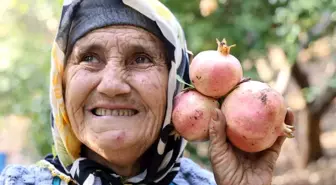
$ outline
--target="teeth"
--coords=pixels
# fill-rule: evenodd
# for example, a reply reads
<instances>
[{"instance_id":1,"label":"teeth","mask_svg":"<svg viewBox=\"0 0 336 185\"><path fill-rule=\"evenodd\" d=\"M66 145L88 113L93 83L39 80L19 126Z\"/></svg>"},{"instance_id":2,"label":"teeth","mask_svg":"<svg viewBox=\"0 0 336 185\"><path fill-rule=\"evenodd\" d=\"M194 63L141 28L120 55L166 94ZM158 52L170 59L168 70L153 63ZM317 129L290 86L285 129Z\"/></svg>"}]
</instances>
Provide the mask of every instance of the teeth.
<instances>
[{"instance_id":1,"label":"teeth","mask_svg":"<svg viewBox=\"0 0 336 185\"><path fill-rule=\"evenodd\" d=\"M119 115L119 111L117 110L113 110L112 112L111 110L112 114L110 115L114 116L118 116Z\"/></svg>"},{"instance_id":2,"label":"teeth","mask_svg":"<svg viewBox=\"0 0 336 185\"><path fill-rule=\"evenodd\" d=\"M96 115L103 115L103 109L96 109Z\"/></svg>"},{"instance_id":3,"label":"teeth","mask_svg":"<svg viewBox=\"0 0 336 185\"><path fill-rule=\"evenodd\" d=\"M105 110L105 115L112 115L112 110L106 109Z\"/></svg>"},{"instance_id":4,"label":"teeth","mask_svg":"<svg viewBox=\"0 0 336 185\"><path fill-rule=\"evenodd\" d=\"M135 115L136 112L134 110L126 109L117 109L113 110L109 109L98 108L94 110L94 113L99 116L131 116Z\"/></svg>"}]
</instances>

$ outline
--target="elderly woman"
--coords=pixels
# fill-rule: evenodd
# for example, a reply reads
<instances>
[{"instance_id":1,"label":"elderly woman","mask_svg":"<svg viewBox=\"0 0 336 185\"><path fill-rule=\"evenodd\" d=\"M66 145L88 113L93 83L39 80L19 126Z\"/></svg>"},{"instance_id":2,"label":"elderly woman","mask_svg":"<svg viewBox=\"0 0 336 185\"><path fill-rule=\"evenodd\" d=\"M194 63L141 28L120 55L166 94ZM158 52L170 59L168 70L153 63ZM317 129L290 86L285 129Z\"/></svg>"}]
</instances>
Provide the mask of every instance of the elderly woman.
<instances>
[{"instance_id":1,"label":"elderly woman","mask_svg":"<svg viewBox=\"0 0 336 185\"><path fill-rule=\"evenodd\" d=\"M279 138L271 148L258 154L249 154L238 150L227 142L225 132L225 119L219 110L214 110L210 127L209 158L212 165L213 173L207 171L182 155L187 141L173 135L174 128L171 123L171 117L173 97L184 88L176 79L177 75L182 76L188 83L188 67L189 59L182 29L176 19L166 7L156 0L66 0L64 4L58 33L52 49L50 94L52 111L52 130L56 155L49 155L35 165L27 167L16 165L7 166L0 177L0 184L81 184L90 185L111 184L115 185L128 184L193 185L197 184L240 185L260 185L271 184L272 174L284 138ZM287 111L286 123L291 125L293 118L292 111Z\"/></svg>"}]
</instances>

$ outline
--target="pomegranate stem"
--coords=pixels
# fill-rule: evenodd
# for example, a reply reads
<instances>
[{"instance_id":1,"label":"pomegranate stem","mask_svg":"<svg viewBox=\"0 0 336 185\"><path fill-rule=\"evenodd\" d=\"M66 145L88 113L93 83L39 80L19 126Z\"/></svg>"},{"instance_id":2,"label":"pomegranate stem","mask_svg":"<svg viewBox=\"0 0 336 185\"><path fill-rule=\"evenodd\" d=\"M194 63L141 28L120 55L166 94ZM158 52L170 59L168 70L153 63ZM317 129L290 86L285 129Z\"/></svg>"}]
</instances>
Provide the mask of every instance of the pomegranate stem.
<instances>
[{"instance_id":1,"label":"pomegranate stem","mask_svg":"<svg viewBox=\"0 0 336 185\"><path fill-rule=\"evenodd\" d=\"M251 78L249 77L246 78L245 76L236 86L238 86L243 83L247 82L251 80Z\"/></svg>"}]
</instances>

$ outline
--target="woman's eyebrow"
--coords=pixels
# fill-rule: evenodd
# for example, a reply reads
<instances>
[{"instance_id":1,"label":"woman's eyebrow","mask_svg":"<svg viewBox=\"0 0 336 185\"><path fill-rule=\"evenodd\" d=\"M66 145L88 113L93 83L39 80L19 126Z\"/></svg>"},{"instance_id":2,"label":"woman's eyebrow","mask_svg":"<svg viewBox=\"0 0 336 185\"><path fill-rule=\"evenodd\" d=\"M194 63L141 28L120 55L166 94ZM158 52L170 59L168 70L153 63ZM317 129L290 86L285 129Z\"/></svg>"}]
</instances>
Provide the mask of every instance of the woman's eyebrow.
<instances>
[{"instance_id":1,"label":"woman's eyebrow","mask_svg":"<svg viewBox=\"0 0 336 185\"><path fill-rule=\"evenodd\" d=\"M166 57L166 53L164 49L161 45L157 43L153 43L152 41L142 42L131 42L133 41L129 42L123 50L127 52L139 52L139 53L143 52L155 58L159 59L164 58Z\"/></svg>"},{"instance_id":2,"label":"woman's eyebrow","mask_svg":"<svg viewBox=\"0 0 336 185\"><path fill-rule=\"evenodd\" d=\"M127 48L128 48L135 51L140 52L148 52L152 51L151 52L155 51L155 47L154 46L146 45L147 44L143 45L143 44L130 43Z\"/></svg>"},{"instance_id":3,"label":"woman's eyebrow","mask_svg":"<svg viewBox=\"0 0 336 185\"><path fill-rule=\"evenodd\" d=\"M163 52L160 52L161 48L160 44L157 43L150 40L147 41L142 39L129 39L131 40L124 41L120 41L116 43L111 45L111 47L117 47L117 50L122 53L123 52L130 52L132 53L137 52L141 53L142 52L146 53L152 56L153 57L160 57L158 58L164 57ZM76 46L75 47L75 55L78 56L82 55L88 52L108 52L109 48L106 48L108 44L104 42L99 39L95 40L90 40L85 42L85 41Z\"/></svg>"},{"instance_id":4,"label":"woman's eyebrow","mask_svg":"<svg viewBox=\"0 0 336 185\"><path fill-rule=\"evenodd\" d=\"M150 43L149 43L150 41L141 43L130 40L131 41L127 41L127 44L123 44L120 49L124 50L131 49L142 51L149 51L147 50L153 51L158 50L160 49L158 45ZM107 49L105 43L99 42L95 41L97 42L89 43L85 43L77 46L76 48L79 50L85 51L92 50L102 50Z\"/></svg>"},{"instance_id":5,"label":"woman's eyebrow","mask_svg":"<svg viewBox=\"0 0 336 185\"><path fill-rule=\"evenodd\" d=\"M93 42L95 43L88 43L82 44L76 47L76 50L79 51L75 53L81 53L94 50L101 50L105 48L104 45L104 44L97 42Z\"/></svg>"}]
</instances>

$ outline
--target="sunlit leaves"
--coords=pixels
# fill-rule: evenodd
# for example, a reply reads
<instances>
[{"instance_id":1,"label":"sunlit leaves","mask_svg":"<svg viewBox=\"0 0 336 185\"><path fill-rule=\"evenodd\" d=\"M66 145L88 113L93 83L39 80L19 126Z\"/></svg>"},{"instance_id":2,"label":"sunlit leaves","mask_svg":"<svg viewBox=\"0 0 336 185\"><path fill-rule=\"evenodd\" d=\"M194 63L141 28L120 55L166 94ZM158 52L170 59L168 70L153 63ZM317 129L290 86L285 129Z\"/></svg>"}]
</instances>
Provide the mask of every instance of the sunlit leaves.
<instances>
[{"instance_id":1,"label":"sunlit leaves","mask_svg":"<svg viewBox=\"0 0 336 185\"><path fill-rule=\"evenodd\" d=\"M216 49L217 45L215 39L227 38L228 42L237 45L231 52L241 61L247 58L252 59L265 55L268 45L277 45L286 51L289 62L293 62L297 56L299 48L299 39L318 22L324 12L330 11L332 20L336 22L336 0L254 0L250 1L238 0L218 0L217 6L210 6L206 17L202 16L200 8L200 1L160 0L172 10L182 25L185 31L189 49L196 55L199 51L210 49ZM34 140L39 147L40 152L44 154L52 149L48 144L52 141L49 134L37 134L38 133L49 133L49 100L48 96L50 51L58 23L61 10L62 0L51 1L43 0L4 0L0 7L1 24L0 35L0 116L9 113L24 114L33 119L32 135L35 134ZM304 89L308 102L312 101L316 96L318 89ZM259 76L254 67L249 67L244 74L255 79ZM329 85L334 88L336 83L333 78Z\"/></svg>"},{"instance_id":2,"label":"sunlit leaves","mask_svg":"<svg viewBox=\"0 0 336 185\"><path fill-rule=\"evenodd\" d=\"M336 76L335 76L329 80L328 85L330 87L336 89Z\"/></svg>"},{"instance_id":3,"label":"sunlit leaves","mask_svg":"<svg viewBox=\"0 0 336 185\"><path fill-rule=\"evenodd\" d=\"M24 115L32 119L30 141L37 146L41 155L51 152L50 116L49 93L48 95L49 81L50 53L52 41L56 31L58 17L60 14L62 1L30 0L13 0L4 2L4 8L0 8L0 13L4 14L1 20L0 39L0 111L0 115L13 114Z\"/></svg>"},{"instance_id":4,"label":"sunlit leaves","mask_svg":"<svg viewBox=\"0 0 336 185\"><path fill-rule=\"evenodd\" d=\"M311 87L307 88L304 88L303 90L304 96L306 100L306 102L310 103L314 101L317 96L319 95L321 90L319 89L321 88L315 87Z\"/></svg>"}]
</instances>

